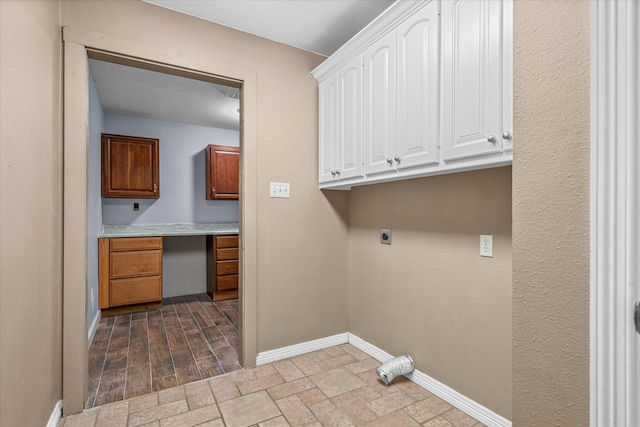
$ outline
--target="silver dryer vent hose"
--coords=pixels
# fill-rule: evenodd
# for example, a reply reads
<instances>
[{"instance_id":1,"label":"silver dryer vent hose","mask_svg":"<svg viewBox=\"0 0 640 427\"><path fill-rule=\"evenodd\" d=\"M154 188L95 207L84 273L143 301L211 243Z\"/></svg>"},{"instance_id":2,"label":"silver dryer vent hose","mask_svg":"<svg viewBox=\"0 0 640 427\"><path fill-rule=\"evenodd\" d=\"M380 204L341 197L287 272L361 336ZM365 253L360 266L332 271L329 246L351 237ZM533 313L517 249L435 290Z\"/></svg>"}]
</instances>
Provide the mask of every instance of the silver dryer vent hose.
<instances>
[{"instance_id":1,"label":"silver dryer vent hose","mask_svg":"<svg viewBox=\"0 0 640 427\"><path fill-rule=\"evenodd\" d=\"M377 370L378 377L383 381L385 385L389 385L397 376L409 374L413 372L415 368L414 362L409 355L403 355L394 358L382 364Z\"/></svg>"}]
</instances>

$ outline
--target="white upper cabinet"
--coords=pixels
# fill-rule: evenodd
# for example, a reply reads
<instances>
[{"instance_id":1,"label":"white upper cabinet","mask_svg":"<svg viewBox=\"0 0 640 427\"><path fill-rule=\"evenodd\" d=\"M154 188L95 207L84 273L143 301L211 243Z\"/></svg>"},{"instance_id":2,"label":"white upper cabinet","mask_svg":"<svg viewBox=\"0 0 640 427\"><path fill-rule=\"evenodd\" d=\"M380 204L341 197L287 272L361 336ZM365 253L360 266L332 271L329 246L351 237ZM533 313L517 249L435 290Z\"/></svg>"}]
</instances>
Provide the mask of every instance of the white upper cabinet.
<instances>
[{"instance_id":1,"label":"white upper cabinet","mask_svg":"<svg viewBox=\"0 0 640 427\"><path fill-rule=\"evenodd\" d=\"M505 98L511 94L509 75L509 87L505 87L505 72L511 72L502 68L505 55L503 43L505 31L503 6L505 2L497 0L442 0L442 42L443 74L442 84L443 144L443 160L448 161L493 154L502 153L505 146L511 147L511 123L504 123L503 114L505 107Z\"/></svg>"},{"instance_id":2,"label":"white upper cabinet","mask_svg":"<svg viewBox=\"0 0 640 427\"><path fill-rule=\"evenodd\" d=\"M413 1L406 0L395 3L312 72L319 83L319 181L321 188L348 189L352 186L508 165L512 160L512 0L447 0Z\"/></svg>"},{"instance_id":3,"label":"white upper cabinet","mask_svg":"<svg viewBox=\"0 0 640 427\"><path fill-rule=\"evenodd\" d=\"M397 27L397 58L398 72L397 83L398 97L397 120L397 149L394 158L398 169L437 164L439 160L438 144L439 139L439 65L439 24L438 3L433 0Z\"/></svg>"},{"instance_id":4,"label":"white upper cabinet","mask_svg":"<svg viewBox=\"0 0 640 427\"><path fill-rule=\"evenodd\" d=\"M319 83L319 183L328 183L346 178L362 177L362 58L358 56L340 70Z\"/></svg>"},{"instance_id":5,"label":"white upper cabinet","mask_svg":"<svg viewBox=\"0 0 640 427\"><path fill-rule=\"evenodd\" d=\"M393 158L396 154L396 41L395 32L390 32L370 46L364 53L364 109L365 173L370 174L392 170L394 166Z\"/></svg>"},{"instance_id":6,"label":"white upper cabinet","mask_svg":"<svg viewBox=\"0 0 640 427\"><path fill-rule=\"evenodd\" d=\"M338 87L338 101L337 105L338 115L337 158L336 178L344 179L362 176L362 59L359 54L339 70L337 79Z\"/></svg>"},{"instance_id":7,"label":"white upper cabinet","mask_svg":"<svg viewBox=\"0 0 640 427\"><path fill-rule=\"evenodd\" d=\"M512 0L506 0L502 2L502 31L501 35L502 53L501 62L502 60L502 104L503 148L504 152L512 156L513 144L513 136L512 132L513 128L513 4Z\"/></svg>"},{"instance_id":8,"label":"white upper cabinet","mask_svg":"<svg viewBox=\"0 0 640 427\"><path fill-rule=\"evenodd\" d=\"M323 81L319 83L319 182L323 183L331 181L335 179L337 163L337 137L338 133L337 120L337 75L334 74Z\"/></svg>"},{"instance_id":9,"label":"white upper cabinet","mask_svg":"<svg viewBox=\"0 0 640 427\"><path fill-rule=\"evenodd\" d=\"M439 19L437 2L429 2L387 34L368 47L364 53L364 106L365 110L364 125L365 175L383 172L393 172L403 169L439 163L438 143L439 137Z\"/></svg>"}]
</instances>

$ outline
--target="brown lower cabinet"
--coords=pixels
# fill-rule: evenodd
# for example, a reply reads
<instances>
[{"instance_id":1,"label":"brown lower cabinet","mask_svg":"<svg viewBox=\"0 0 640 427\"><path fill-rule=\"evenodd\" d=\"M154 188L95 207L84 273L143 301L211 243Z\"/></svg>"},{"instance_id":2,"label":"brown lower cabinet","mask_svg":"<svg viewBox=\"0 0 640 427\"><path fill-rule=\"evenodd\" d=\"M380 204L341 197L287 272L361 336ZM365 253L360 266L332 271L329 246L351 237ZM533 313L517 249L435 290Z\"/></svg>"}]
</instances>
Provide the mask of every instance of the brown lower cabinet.
<instances>
[{"instance_id":1,"label":"brown lower cabinet","mask_svg":"<svg viewBox=\"0 0 640 427\"><path fill-rule=\"evenodd\" d=\"M207 236L207 292L214 301L219 301L238 297L238 263L239 255L238 234L232 235L223 235Z\"/></svg>"},{"instance_id":2,"label":"brown lower cabinet","mask_svg":"<svg viewBox=\"0 0 640 427\"><path fill-rule=\"evenodd\" d=\"M99 308L103 309L147 303L158 302L162 301L162 266L163 244L162 237L130 237L126 238L99 238Z\"/></svg>"}]
</instances>

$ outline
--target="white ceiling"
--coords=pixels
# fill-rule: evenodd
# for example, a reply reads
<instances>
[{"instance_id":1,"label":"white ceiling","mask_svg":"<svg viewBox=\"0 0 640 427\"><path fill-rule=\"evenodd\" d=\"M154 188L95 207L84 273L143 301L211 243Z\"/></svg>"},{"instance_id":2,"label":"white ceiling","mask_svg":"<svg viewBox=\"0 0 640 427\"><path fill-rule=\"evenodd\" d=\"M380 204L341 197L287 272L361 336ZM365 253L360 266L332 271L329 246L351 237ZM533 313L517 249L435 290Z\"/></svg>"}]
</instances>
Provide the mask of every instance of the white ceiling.
<instances>
[{"instance_id":1,"label":"white ceiling","mask_svg":"<svg viewBox=\"0 0 640 427\"><path fill-rule=\"evenodd\" d=\"M329 56L395 1L395 0L145 0L145 1L302 49ZM235 130L239 130L239 100L225 96L230 88L201 81L90 59L89 66L105 113L118 114Z\"/></svg>"},{"instance_id":2,"label":"white ceiling","mask_svg":"<svg viewBox=\"0 0 640 427\"><path fill-rule=\"evenodd\" d=\"M227 129L239 130L239 99L226 96L236 93L237 89L206 82L102 61L89 59L89 67L105 113L117 114Z\"/></svg>"},{"instance_id":3,"label":"white ceiling","mask_svg":"<svg viewBox=\"0 0 640 427\"><path fill-rule=\"evenodd\" d=\"M145 0L145 1L243 31L252 34L323 55L329 56L392 4L396 0Z\"/></svg>"}]
</instances>

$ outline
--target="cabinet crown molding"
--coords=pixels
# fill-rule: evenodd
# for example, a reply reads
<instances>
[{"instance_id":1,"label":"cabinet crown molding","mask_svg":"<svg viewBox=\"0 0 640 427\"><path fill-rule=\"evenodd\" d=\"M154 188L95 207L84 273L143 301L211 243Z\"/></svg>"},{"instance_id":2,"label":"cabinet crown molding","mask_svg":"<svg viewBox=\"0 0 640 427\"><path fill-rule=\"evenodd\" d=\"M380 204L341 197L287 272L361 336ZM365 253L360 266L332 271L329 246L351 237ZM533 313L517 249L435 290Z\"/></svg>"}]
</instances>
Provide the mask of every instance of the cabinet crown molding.
<instances>
[{"instance_id":1,"label":"cabinet crown molding","mask_svg":"<svg viewBox=\"0 0 640 427\"><path fill-rule=\"evenodd\" d=\"M430 3L439 0L398 0L390 6L380 15L348 41L334 53L312 71L312 75L320 82L335 72L356 55L363 53L369 46L390 32L394 30L397 25L402 22L421 8Z\"/></svg>"}]
</instances>

